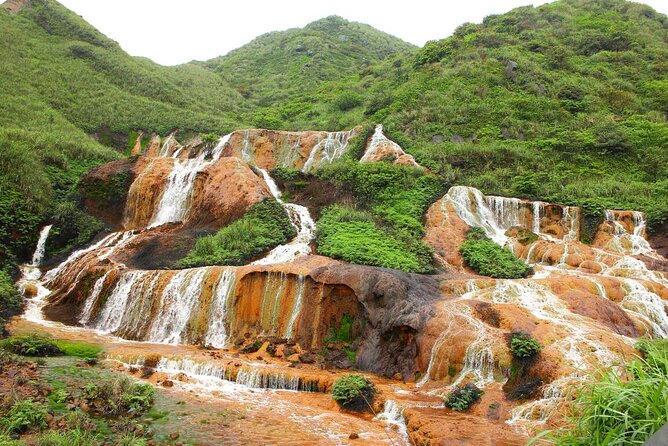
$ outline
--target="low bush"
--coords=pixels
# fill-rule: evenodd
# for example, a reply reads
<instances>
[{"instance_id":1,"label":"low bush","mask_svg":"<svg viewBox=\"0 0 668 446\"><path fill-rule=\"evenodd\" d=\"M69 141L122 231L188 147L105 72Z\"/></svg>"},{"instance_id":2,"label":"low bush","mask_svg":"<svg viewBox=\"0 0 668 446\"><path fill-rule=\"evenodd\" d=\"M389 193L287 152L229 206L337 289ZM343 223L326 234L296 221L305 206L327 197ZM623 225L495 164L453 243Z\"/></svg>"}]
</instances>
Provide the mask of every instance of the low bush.
<instances>
[{"instance_id":1,"label":"low bush","mask_svg":"<svg viewBox=\"0 0 668 446\"><path fill-rule=\"evenodd\" d=\"M77 429L61 431L52 430L41 435L38 439L37 446L97 446L101 444L98 440L97 436L92 433Z\"/></svg>"},{"instance_id":2,"label":"low bush","mask_svg":"<svg viewBox=\"0 0 668 446\"><path fill-rule=\"evenodd\" d=\"M216 234L199 238L196 242L195 246L186 257L177 262L177 266L184 268L199 266L216 265L241 265L279 245L288 241L296 235L296 231L283 207L276 200L268 199L258 203L254 204L242 218L219 230Z\"/></svg>"},{"instance_id":3,"label":"low bush","mask_svg":"<svg viewBox=\"0 0 668 446\"><path fill-rule=\"evenodd\" d=\"M24 356L37 356L41 357L46 356L55 356L60 355L64 352L49 338L41 335L33 334L23 336L17 336L9 338L3 342L3 347L7 350L13 353Z\"/></svg>"},{"instance_id":4,"label":"low bush","mask_svg":"<svg viewBox=\"0 0 668 446\"><path fill-rule=\"evenodd\" d=\"M93 383L89 383L84 389L83 397L95 403L95 408L101 415L112 416L128 413L141 413L152 406L155 391L153 387L147 384L136 382L127 377L123 377L115 380L106 381L99 384Z\"/></svg>"},{"instance_id":5,"label":"low bush","mask_svg":"<svg viewBox=\"0 0 668 446\"><path fill-rule=\"evenodd\" d=\"M559 446L588 446L641 445L668 421L668 344L660 341L643 341L642 346L645 356L629 363L621 374L616 370L603 370L586 382L578 392L572 410L571 426L552 432L543 432L533 442L548 435Z\"/></svg>"},{"instance_id":6,"label":"low bush","mask_svg":"<svg viewBox=\"0 0 668 446\"><path fill-rule=\"evenodd\" d=\"M13 404L0 420L0 430L10 434L19 434L24 433L30 430L40 430L47 427L46 419L47 413L47 407L30 399L19 401Z\"/></svg>"},{"instance_id":7,"label":"low bush","mask_svg":"<svg viewBox=\"0 0 668 446\"><path fill-rule=\"evenodd\" d=\"M473 384L465 384L467 385L458 387L449 393L444 402L446 407L456 411L464 411L471 407L476 402L480 399L484 392Z\"/></svg>"},{"instance_id":8,"label":"low bush","mask_svg":"<svg viewBox=\"0 0 668 446\"><path fill-rule=\"evenodd\" d=\"M368 379L361 375L357 374L348 374L336 380L333 386L333 398L342 408L350 410L361 411L365 410L370 407L375 393L375 389L373 385Z\"/></svg>"},{"instance_id":9,"label":"low bush","mask_svg":"<svg viewBox=\"0 0 668 446\"><path fill-rule=\"evenodd\" d=\"M0 446L25 446L25 443L19 440L14 440L7 436L2 434L0 434Z\"/></svg>"},{"instance_id":10,"label":"low bush","mask_svg":"<svg viewBox=\"0 0 668 446\"><path fill-rule=\"evenodd\" d=\"M0 336L4 335L4 329L5 321L10 317L20 312L23 300L20 294L9 275L4 271L0 270Z\"/></svg>"},{"instance_id":11,"label":"low bush","mask_svg":"<svg viewBox=\"0 0 668 446\"><path fill-rule=\"evenodd\" d=\"M508 250L500 246L486 237L481 236L480 230L470 230L467 236L467 240L460 246L460 252L468 265L476 272L482 275L497 278L512 279L526 277L532 273L533 269L523 261L518 259Z\"/></svg>"},{"instance_id":12,"label":"low bush","mask_svg":"<svg viewBox=\"0 0 668 446\"><path fill-rule=\"evenodd\" d=\"M512 333L510 339L510 350L514 357L520 359L524 359L532 357L539 353L541 349L541 346L539 342L529 334L524 332Z\"/></svg>"}]
</instances>

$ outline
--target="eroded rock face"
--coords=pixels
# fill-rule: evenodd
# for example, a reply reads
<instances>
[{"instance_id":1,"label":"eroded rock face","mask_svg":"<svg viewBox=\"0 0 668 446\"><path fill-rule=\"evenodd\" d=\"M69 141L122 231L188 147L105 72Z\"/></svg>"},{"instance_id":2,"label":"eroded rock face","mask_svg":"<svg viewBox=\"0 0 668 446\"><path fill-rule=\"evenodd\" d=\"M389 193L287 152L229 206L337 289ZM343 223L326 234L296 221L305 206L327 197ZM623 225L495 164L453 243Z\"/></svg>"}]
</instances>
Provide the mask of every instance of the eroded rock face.
<instances>
[{"instance_id":1,"label":"eroded rock face","mask_svg":"<svg viewBox=\"0 0 668 446\"><path fill-rule=\"evenodd\" d=\"M412 155L407 153L396 143L387 138L383 133L383 126L379 124L376 127L370 141L368 141L365 152L359 162L370 162L389 161L396 165L412 166L422 168L415 160Z\"/></svg>"},{"instance_id":2,"label":"eroded rock face","mask_svg":"<svg viewBox=\"0 0 668 446\"><path fill-rule=\"evenodd\" d=\"M120 228L123 224L123 214L128 191L136 175L135 164L129 160L119 160L102 165L91 170L82 177L80 184L80 189L84 198L84 206L88 212L110 224L113 228Z\"/></svg>"},{"instance_id":3,"label":"eroded rock face","mask_svg":"<svg viewBox=\"0 0 668 446\"><path fill-rule=\"evenodd\" d=\"M23 9L30 6L31 3L30 0L8 0L1 4L0 3L0 7L4 8L12 13L17 13Z\"/></svg>"}]
</instances>

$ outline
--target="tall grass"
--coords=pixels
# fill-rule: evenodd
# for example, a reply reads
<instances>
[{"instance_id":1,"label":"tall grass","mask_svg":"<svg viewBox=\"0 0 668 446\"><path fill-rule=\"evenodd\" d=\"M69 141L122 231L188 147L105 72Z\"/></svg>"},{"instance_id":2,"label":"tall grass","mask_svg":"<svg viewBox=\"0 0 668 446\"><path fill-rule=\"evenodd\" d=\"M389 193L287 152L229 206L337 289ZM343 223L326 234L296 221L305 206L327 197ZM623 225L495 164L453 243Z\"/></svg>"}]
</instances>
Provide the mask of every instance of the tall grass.
<instances>
[{"instance_id":1,"label":"tall grass","mask_svg":"<svg viewBox=\"0 0 668 446\"><path fill-rule=\"evenodd\" d=\"M598 379L592 381L583 388L581 394L576 398L572 416L573 428L559 431L551 435L552 442L560 446L612 446L641 445L655 432L668 422L668 344L663 340L642 342L638 347L643 353L643 357L630 362L621 374L612 370L604 371Z\"/></svg>"}]
</instances>

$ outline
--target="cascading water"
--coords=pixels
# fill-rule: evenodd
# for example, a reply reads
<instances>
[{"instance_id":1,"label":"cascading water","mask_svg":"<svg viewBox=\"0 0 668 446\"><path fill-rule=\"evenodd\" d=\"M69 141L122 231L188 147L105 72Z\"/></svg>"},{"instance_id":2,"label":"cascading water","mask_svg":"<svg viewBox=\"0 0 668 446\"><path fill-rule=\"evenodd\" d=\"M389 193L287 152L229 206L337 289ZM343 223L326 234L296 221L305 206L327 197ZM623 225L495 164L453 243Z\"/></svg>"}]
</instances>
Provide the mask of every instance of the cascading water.
<instances>
[{"instance_id":1,"label":"cascading water","mask_svg":"<svg viewBox=\"0 0 668 446\"><path fill-rule=\"evenodd\" d=\"M163 291L160 304L160 311L154 320L148 337L149 341L173 344L181 342L192 311L200 296L203 283L209 272L207 267L178 271L172 278Z\"/></svg>"},{"instance_id":2,"label":"cascading water","mask_svg":"<svg viewBox=\"0 0 668 446\"><path fill-rule=\"evenodd\" d=\"M399 406L395 400L387 399L384 404L383 412L379 413L375 418L375 419L383 422L395 427L399 434L400 434L406 445L412 444L409 440L407 427L405 419L403 415L403 408Z\"/></svg>"},{"instance_id":3,"label":"cascading water","mask_svg":"<svg viewBox=\"0 0 668 446\"><path fill-rule=\"evenodd\" d=\"M326 163L330 164L335 160L344 155L348 149L348 142L354 131L352 130L348 132L328 132L325 138L317 143L311 151L302 169L302 172L308 173Z\"/></svg>"},{"instance_id":4,"label":"cascading water","mask_svg":"<svg viewBox=\"0 0 668 446\"><path fill-rule=\"evenodd\" d=\"M112 271L108 271L97 279L90 294L87 298L79 320L81 324L86 325L89 323L95 305L102 291L103 287L108 275Z\"/></svg>"},{"instance_id":5,"label":"cascading water","mask_svg":"<svg viewBox=\"0 0 668 446\"><path fill-rule=\"evenodd\" d=\"M295 294L293 306L285 333L285 338L292 338L294 335L294 330L296 322L301 312L303 301L304 294L305 280L304 276L300 275L297 279L297 288Z\"/></svg>"},{"instance_id":6,"label":"cascading water","mask_svg":"<svg viewBox=\"0 0 668 446\"><path fill-rule=\"evenodd\" d=\"M462 186L453 186L448 192L444 198L452 204L459 217L468 225L472 227L481 227L492 240L501 245L505 245L509 238L505 235L506 229L502 228L497 221L496 215L488 206L484 195L478 190L473 188Z\"/></svg>"},{"instance_id":7,"label":"cascading water","mask_svg":"<svg viewBox=\"0 0 668 446\"><path fill-rule=\"evenodd\" d=\"M124 318L130 302L130 297L136 283L141 281L145 276L145 271L130 271L121 275L115 286L107 298L105 304L91 325L94 328L101 331L112 333L119 329ZM95 303L91 301L91 306Z\"/></svg>"},{"instance_id":8,"label":"cascading water","mask_svg":"<svg viewBox=\"0 0 668 446\"><path fill-rule=\"evenodd\" d=\"M229 336L227 327L229 322L230 298L234 293L236 281L235 270L230 268L223 271L216 286L214 297L214 301L209 321L209 327L205 339L206 344L216 348L222 348L227 346Z\"/></svg>"},{"instance_id":9,"label":"cascading water","mask_svg":"<svg viewBox=\"0 0 668 446\"><path fill-rule=\"evenodd\" d=\"M45 250L45 245L50 231L53 225L47 225L41 229L38 241L36 248L32 257L32 261L30 266L36 267L40 266L44 256Z\"/></svg>"},{"instance_id":10,"label":"cascading water","mask_svg":"<svg viewBox=\"0 0 668 446\"><path fill-rule=\"evenodd\" d=\"M291 203L286 203L281 200L281 193L276 184L266 170L257 168L260 172L275 199L284 207L293 225L297 231L297 236L286 244L278 246L273 249L263 258L252 263L254 265L262 265L285 262L289 262L297 257L310 254L311 250L310 243L314 238L316 226L307 208L303 206Z\"/></svg>"},{"instance_id":11,"label":"cascading water","mask_svg":"<svg viewBox=\"0 0 668 446\"><path fill-rule=\"evenodd\" d=\"M389 146L395 155L405 154L404 150L396 143L385 136L383 132L383 124L376 124L371 140L365 152L359 162L370 162L375 160L377 155L378 149L383 145Z\"/></svg>"},{"instance_id":12,"label":"cascading water","mask_svg":"<svg viewBox=\"0 0 668 446\"><path fill-rule=\"evenodd\" d=\"M160 201L152 217L149 227L154 227L173 222L181 222L185 220L192 203L192 194L197 174L217 161L224 147L230 139L231 133L221 138L216 146L210 151L203 151L197 158L181 160L175 159L173 167L168 177L167 182Z\"/></svg>"},{"instance_id":13,"label":"cascading water","mask_svg":"<svg viewBox=\"0 0 668 446\"><path fill-rule=\"evenodd\" d=\"M645 238L647 222L643 213L635 211L632 212L633 226L632 232L628 232L624 226L620 221L620 215L614 211L610 210L605 210L605 219L613 228L612 239L608 246L609 248L622 254L635 255L643 254L653 256L655 255L654 251L648 242Z\"/></svg>"}]
</instances>

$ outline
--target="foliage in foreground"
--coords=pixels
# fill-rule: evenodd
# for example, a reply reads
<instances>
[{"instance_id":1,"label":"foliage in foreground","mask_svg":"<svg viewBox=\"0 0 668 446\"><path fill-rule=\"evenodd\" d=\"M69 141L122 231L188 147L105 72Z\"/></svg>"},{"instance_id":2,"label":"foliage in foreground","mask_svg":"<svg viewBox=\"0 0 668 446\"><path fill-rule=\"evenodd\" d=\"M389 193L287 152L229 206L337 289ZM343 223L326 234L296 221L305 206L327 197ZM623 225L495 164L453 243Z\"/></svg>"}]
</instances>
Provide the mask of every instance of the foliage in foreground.
<instances>
[{"instance_id":1,"label":"foliage in foreground","mask_svg":"<svg viewBox=\"0 0 668 446\"><path fill-rule=\"evenodd\" d=\"M276 200L268 199L258 203L254 204L243 217L219 230L216 234L199 238L194 248L189 252L187 256L178 262L179 267L188 267L212 265L241 265L255 257L291 239L296 235L296 231L283 207Z\"/></svg>"},{"instance_id":2,"label":"foliage in foreground","mask_svg":"<svg viewBox=\"0 0 668 446\"><path fill-rule=\"evenodd\" d=\"M539 342L529 334L524 332L518 332L516 333L512 333L510 339L510 349L513 356L520 359L524 359L532 357L541 351L541 346Z\"/></svg>"},{"instance_id":3,"label":"foliage in foreground","mask_svg":"<svg viewBox=\"0 0 668 446\"><path fill-rule=\"evenodd\" d=\"M481 228L472 228L468 231L466 240L460 247L460 253L469 266L476 272L482 275L497 278L512 279L526 277L533 272L532 268L523 261L517 258L507 249L500 246L488 238Z\"/></svg>"},{"instance_id":4,"label":"foliage in foreground","mask_svg":"<svg viewBox=\"0 0 668 446\"><path fill-rule=\"evenodd\" d=\"M444 402L446 407L456 411L465 411L481 398L484 392L474 385L469 383L463 386L459 386L448 394Z\"/></svg>"},{"instance_id":5,"label":"foliage in foreground","mask_svg":"<svg viewBox=\"0 0 668 446\"><path fill-rule=\"evenodd\" d=\"M40 357L47 356L55 356L63 354L63 351L48 337L36 334L30 334L23 336L14 336L3 341L1 346L5 349L13 353L24 356L36 356Z\"/></svg>"},{"instance_id":6,"label":"foliage in foreground","mask_svg":"<svg viewBox=\"0 0 668 446\"><path fill-rule=\"evenodd\" d=\"M5 414L0 419L0 430L10 434L19 434L24 433L30 430L40 430L47 427L46 419L47 407L30 399L18 401L13 404Z\"/></svg>"},{"instance_id":7,"label":"foliage in foreground","mask_svg":"<svg viewBox=\"0 0 668 446\"><path fill-rule=\"evenodd\" d=\"M375 392L374 386L368 379L361 375L357 374L348 374L336 380L333 385L333 391L332 395L334 400L342 407L349 410L362 411L368 409L372 403Z\"/></svg>"},{"instance_id":8,"label":"foliage in foreground","mask_svg":"<svg viewBox=\"0 0 668 446\"><path fill-rule=\"evenodd\" d=\"M4 271L0 270L0 336L4 335L4 324L8 318L20 312L23 300L16 287L12 281L10 276Z\"/></svg>"},{"instance_id":9,"label":"foliage in foreground","mask_svg":"<svg viewBox=\"0 0 668 446\"><path fill-rule=\"evenodd\" d=\"M602 370L599 377L594 378L581 389L574 403L571 420L573 427L552 433L548 436L556 444L562 446L602 446L641 445L655 432L668 422L668 345L664 340L643 341L640 350L644 351L643 356L629 363L620 375L613 370Z\"/></svg>"},{"instance_id":10,"label":"foliage in foreground","mask_svg":"<svg viewBox=\"0 0 668 446\"><path fill-rule=\"evenodd\" d=\"M130 413L141 413L151 407L154 398L155 390L151 385L143 383L137 382L127 377L122 377L114 380L106 381L99 383L90 383L85 387L83 396L89 400L98 402L95 406L97 412L105 416L112 416Z\"/></svg>"}]
</instances>

